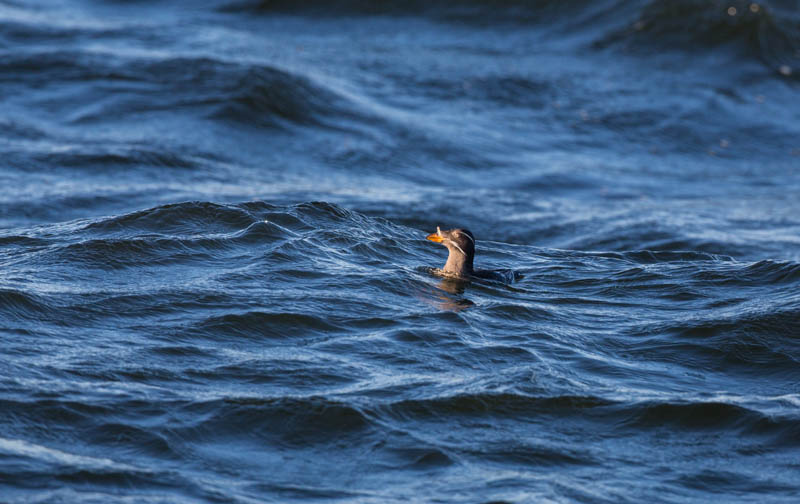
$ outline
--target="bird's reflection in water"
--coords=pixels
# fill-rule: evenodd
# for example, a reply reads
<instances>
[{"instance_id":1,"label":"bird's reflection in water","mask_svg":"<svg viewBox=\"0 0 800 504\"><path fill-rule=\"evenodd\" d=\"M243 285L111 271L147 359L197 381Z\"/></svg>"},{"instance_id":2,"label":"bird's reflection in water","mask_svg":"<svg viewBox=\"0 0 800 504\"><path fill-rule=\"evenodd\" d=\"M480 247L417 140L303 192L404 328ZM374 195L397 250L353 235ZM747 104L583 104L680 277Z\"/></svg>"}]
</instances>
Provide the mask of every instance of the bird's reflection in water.
<instances>
[{"instance_id":1,"label":"bird's reflection in water","mask_svg":"<svg viewBox=\"0 0 800 504\"><path fill-rule=\"evenodd\" d=\"M474 306L474 303L468 299L461 296L470 282L464 279L448 277L440 279L439 283L432 289L425 292L420 292L420 298L425 302L432 305L441 310L450 311L460 311Z\"/></svg>"},{"instance_id":2,"label":"bird's reflection in water","mask_svg":"<svg viewBox=\"0 0 800 504\"><path fill-rule=\"evenodd\" d=\"M447 277L441 279L439 283L438 288L442 290L451 294L459 295L463 294L465 290L467 285L469 284L469 280L458 278Z\"/></svg>"}]
</instances>

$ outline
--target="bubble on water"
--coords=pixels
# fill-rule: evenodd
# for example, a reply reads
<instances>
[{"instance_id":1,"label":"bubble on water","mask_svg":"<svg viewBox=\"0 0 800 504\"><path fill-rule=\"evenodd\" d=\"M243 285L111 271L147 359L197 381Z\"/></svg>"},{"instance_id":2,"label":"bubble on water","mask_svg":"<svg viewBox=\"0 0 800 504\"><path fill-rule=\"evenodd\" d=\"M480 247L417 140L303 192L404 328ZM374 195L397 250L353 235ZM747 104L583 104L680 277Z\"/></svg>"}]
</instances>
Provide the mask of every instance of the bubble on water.
<instances>
[{"instance_id":1,"label":"bubble on water","mask_svg":"<svg viewBox=\"0 0 800 504\"><path fill-rule=\"evenodd\" d=\"M738 11L737 11L736 7L732 6L727 9L728 16L736 16Z\"/></svg>"},{"instance_id":2,"label":"bubble on water","mask_svg":"<svg viewBox=\"0 0 800 504\"><path fill-rule=\"evenodd\" d=\"M756 3L751 3L749 6L749 10L754 13L755 13L759 12L760 8L760 6Z\"/></svg>"},{"instance_id":3,"label":"bubble on water","mask_svg":"<svg viewBox=\"0 0 800 504\"><path fill-rule=\"evenodd\" d=\"M792 68L788 65L781 65L778 70L781 74L785 76L789 76L792 75Z\"/></svg>"}]
</instances>

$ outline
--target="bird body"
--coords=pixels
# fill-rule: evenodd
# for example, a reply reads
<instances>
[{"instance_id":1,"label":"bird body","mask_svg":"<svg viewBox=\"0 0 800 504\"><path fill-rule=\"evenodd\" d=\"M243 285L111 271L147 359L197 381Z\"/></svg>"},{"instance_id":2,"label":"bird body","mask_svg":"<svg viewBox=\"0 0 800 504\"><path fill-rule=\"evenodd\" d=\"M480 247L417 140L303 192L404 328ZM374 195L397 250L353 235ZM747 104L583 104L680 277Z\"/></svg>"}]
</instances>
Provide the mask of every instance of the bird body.
<instances>
[{"instance_id":1,"label":"bird body","mask_svg":"<svg viewBox=\"0 0 800 504\"><path fill-rule=\"evenodd\" d=\"M437 225L437 232L427 236L427 239L443 245L448 249L449 253L447 261L442 271L446 274L455 276L468 277L472 275L474 271L473 265L475 248L474 243L474 238L469 230L457 229L442 231Z\"/></svg>"},{"instance_id":2,"label":"bird body","mask_svg":"<svg viewBox=\"0 0 800 504\"><path fill-rule=\"evenodd\" d=\"M516 276L512 271L474 270L475 240L470 230L464 229L441 230L437 225L437 231L428 235L427 239L445 246L449 252L447 260L441 271L445 276L453 276L468 279L474 277L504 282L509 282L509 276L512 281Z\"/></svg>"}]
</instances>

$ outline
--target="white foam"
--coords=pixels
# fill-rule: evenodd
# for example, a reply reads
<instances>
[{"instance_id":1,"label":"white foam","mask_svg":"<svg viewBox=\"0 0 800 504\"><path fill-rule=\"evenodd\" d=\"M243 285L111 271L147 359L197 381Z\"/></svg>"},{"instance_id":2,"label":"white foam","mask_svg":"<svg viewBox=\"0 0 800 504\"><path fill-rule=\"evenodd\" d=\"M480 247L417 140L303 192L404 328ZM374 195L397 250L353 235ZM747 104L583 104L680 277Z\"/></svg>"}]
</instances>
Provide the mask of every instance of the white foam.
<instances>
[{"instance_id":1,"label":"white foam","mask_svg":"<svg viewBox=\"0 0 800 504\"><path fill-rule=\"evenodd\" d=\"M72 454L56 449L50 448L18 439L9 439L0 437L0 452L10 455L22 456L31 458L50 463L71 466L78 466L83 468L107 470L129 470L139 471L135 467L115 462L111 459Z\"/></svg>"}]
</instances>

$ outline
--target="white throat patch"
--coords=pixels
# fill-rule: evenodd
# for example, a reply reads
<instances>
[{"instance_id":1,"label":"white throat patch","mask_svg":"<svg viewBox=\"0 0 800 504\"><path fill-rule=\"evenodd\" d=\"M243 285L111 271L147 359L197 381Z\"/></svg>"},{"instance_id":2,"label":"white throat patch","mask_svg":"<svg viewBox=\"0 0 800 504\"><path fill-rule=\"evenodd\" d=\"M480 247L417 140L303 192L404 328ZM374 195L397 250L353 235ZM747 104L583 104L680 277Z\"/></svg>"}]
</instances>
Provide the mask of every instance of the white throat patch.
<instances>
[{"instance_id":1,"label":"white throat patch","mask_svg":"<svg viewBox=\"0 0 800 504\"><path fill-rule=\"evenodd\" d=\"M451 240L447 240L449 241L447 242L456 248L466 257L467 257L467 255L461 248L461 247Z\"/></svg>"}]
</instances>

